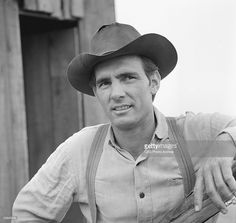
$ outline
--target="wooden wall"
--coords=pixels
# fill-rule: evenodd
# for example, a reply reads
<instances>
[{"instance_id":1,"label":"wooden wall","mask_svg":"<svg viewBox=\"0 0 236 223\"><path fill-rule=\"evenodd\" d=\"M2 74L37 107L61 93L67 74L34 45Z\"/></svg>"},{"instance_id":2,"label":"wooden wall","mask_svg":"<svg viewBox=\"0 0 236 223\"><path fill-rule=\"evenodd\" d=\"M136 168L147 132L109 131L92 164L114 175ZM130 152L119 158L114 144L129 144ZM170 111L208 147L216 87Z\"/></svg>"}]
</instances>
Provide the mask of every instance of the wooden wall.
<instances>
[{"instance_id":1,"label":"wooden wall","mask_svg":"<svg viewBox=\"0 0 236 223\"><path fill-rule=\"evenodd\" d=\"M21 4L21 8L26 11L36 12L48 14L49 16L63 20L62 19L82 18L84 14L83 1L84 0L23 0Z\"/></svg>"}]
</instances>

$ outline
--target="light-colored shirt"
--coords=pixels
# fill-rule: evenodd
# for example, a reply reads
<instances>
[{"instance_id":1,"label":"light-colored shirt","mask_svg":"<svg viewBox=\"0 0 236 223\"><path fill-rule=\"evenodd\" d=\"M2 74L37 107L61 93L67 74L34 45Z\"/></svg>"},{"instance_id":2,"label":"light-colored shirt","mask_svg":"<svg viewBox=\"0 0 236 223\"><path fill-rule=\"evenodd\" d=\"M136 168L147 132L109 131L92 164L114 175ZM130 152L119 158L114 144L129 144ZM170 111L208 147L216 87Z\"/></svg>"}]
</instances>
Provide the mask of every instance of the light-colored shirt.
<instances>
[{"instance_id":1,"label":"light-colored shirt","mask_svg":"<svg viewBox=\"0 0 236 223\"><path fill-rule=\"evenodd\" d=\"M95 187L96 201L98 209L98 222L130 223L139 222L139 223L158 222L163 216L167 212L176 206L178 202L184 198L184 191L182 177L174 154L166 156L147 156L145 151L135 160L131 154L117 145L114 140L112 128L110 127L105 140L103 151L95 179ZM59 146L51 155L46 162L39 170L33 178L25 185L16 198L13 208L13 216L17 216L17 222L47 222L51 220L57 221L61 221L68 210L72 202L79 202L81 210L88 221L91 222L91 215L88 202L86 183L86 168L88 157L92 142L99 125L95 126L87 127L76 133ZM219 135L223 133L229 134L235 142L236 140L236 119L216 113L212 114L204 114L200 113L196 115L188 111L186 114L177 118L177 125L180 133L185 140L202 141L210 141L215 139ZM157 124L151 143L156 144L163 142L168 139L168 127L164 115L155 108L155 113ZM194 159L194 165L195 167L199 159Z\"/></svg>"}]
</instances>

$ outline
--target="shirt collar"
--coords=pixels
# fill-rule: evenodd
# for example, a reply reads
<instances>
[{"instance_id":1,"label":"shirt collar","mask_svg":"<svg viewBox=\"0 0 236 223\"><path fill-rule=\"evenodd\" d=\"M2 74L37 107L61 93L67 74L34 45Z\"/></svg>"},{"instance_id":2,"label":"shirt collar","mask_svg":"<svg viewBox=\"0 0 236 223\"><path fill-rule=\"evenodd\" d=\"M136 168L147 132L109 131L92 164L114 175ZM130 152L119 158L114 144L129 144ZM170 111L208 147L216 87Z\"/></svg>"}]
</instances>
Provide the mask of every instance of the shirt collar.
<instances>
[{"instance_id":1,"label":"shirt collar","mask_svg":"<svg viewBox=\"0 0 236 223\"><path fill-rule=\"evenodd\" d=\"M152 139L156 138L160 140L168 137L168 127L165 116L154 106L153 106L155 118L156 118L156 128L153 135ZM107 143L111 145L111 146L116 148L118 147L116 143L115 142L114 134L112 128L112 127L110 124L108 131L107 138L106 136L105 143Z\"/></svg>"},{"instance_id":2,"label":"shirt collar","mask_svg":"<svg viewBox=\"0 0 236 223\"><path fill-rule=\"evenodd\" d=\"M168 137L168 127L165 116L154 106L154 112L156 119L157 123L156 128L154 133L154 137L155 136L159 139L163 139Z\"/></svg>"}]
</instances>

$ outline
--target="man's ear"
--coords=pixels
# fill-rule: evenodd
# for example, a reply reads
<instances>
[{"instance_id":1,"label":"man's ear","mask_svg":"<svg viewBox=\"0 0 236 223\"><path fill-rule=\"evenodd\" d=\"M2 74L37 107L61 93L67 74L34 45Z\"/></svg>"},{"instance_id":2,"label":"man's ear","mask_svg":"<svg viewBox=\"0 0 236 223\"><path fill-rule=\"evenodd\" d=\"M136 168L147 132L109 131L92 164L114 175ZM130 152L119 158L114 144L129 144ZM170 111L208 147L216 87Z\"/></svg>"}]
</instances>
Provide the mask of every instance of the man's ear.
<instances>
[{"instance_id":1,"label":"man's ear","mask_svg":"<svg viewBox=\"0 0 236 223\"><path fill-rule=\"evenodd\" d=\"M156 73L154 72L150 77L150 86L151 92L154 96L156 94L160 87L160 82L159 78L158 78Z\"/></svg>"}]
</instances>

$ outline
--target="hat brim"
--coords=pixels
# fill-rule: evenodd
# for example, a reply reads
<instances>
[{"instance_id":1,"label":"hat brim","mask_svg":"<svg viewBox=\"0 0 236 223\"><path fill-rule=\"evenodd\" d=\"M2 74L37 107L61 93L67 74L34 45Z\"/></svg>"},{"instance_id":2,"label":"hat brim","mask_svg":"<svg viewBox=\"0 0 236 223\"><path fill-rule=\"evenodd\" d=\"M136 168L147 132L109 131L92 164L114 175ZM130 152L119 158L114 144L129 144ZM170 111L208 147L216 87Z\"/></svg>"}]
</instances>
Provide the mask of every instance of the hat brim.
<instances>
[{"instance_id":1,"label":"hat brim","mask_svg":"<svg viewBox=\"0 0 236 223\"><path fill-rule=\"evenodd\" d=\"M74 88L81 92L89 95L94 96L93 90L89 85L90 77L93 71L95 65L102 62L115 57L126 55L137 55L144 56L152 60L157 66L162 79L168 75L172 71L176 65L177 61L177 53L175 48L169 40L162 36L158 34L151 33L139 37L130 43L116 51L111 52L104 55L96 55L85 53L79 55L72 59L68 67L67 72L68 77L69 81Z\"/></svg>"}]
</instances>

